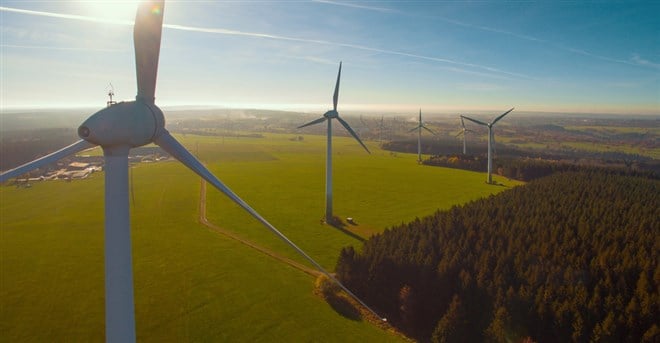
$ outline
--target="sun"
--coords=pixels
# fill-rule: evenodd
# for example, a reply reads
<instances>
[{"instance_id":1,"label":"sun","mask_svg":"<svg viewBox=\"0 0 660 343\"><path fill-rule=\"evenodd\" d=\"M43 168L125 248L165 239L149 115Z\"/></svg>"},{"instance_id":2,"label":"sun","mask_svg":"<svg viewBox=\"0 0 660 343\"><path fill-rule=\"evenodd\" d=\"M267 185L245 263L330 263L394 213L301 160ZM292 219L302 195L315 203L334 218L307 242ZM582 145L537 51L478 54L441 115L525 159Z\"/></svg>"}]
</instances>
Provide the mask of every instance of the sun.
<instances>
[{"instance_id":1,"label":"sun","mask_svg":"<svg viewBox=\"0 0 660 343\"><path fill-rule=\"evenodd\" d=\"M81 6L84 7L88 15L101 19L123 21L131 21L135 19L136 11L140 0L90 0L81 2Z\"/></svg>"}]
</instances>

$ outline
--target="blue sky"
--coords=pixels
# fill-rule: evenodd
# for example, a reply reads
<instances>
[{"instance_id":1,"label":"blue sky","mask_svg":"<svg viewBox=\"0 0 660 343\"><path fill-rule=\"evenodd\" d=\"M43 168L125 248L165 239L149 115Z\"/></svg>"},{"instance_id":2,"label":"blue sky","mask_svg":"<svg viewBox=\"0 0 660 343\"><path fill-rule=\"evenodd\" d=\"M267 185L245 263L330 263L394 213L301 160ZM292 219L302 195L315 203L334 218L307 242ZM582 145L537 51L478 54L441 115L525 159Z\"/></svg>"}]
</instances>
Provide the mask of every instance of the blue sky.
<instances>
[{"instance_id":1,"label":"blue sky","mask_svg":"<svg viewBox=\"0 0 660 343\"><path fill-rule=\"evenodd\" d=\"M490 110L501 112L515 106L517 111L660 114L660 2L602 1L376 1L344 2L322 1L171 1L166 3L156 99L159 106L195 105L323 111L331 107L332 94L339 61L343 61L339 111L359 112L376 111L415 113L420 107L427 113L448 113ZM104 106L110 81L118 99L133 99L136 93L131 26L136 6L133 1L2 1L0 5L0 108L29 107Z\"/></svg>"}]
</instances>

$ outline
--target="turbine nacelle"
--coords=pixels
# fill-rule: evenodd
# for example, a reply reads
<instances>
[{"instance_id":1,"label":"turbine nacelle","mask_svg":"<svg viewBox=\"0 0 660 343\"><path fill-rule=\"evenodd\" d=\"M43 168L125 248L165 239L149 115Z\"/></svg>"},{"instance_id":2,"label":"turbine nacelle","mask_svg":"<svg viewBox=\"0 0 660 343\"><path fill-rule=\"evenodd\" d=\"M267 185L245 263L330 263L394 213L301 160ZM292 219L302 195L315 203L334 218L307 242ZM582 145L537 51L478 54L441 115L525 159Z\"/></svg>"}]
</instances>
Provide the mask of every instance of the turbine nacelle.
<instances>
[{"instance_id":1,"label":"turbine nacelle","mask_svg":"<svg viewBox=\"0 0 660 343\"><path fill-rule=\"evenodd\" d=\"M78 129L79 137L93 144L101 146L105 148L117 146L139 147L151 143L160 131L164 129L165 121L162 111L156 105L137 100L137 101L123 102L103 109L97 112L87 119Z\"/></svg>"},{"instance_id":2,"label":"turbine nacelle","mask_svg":"<svg viewBox=\"0 0 660 343\"><path fill-rule=\"evenodd\" d=\"M338 118L338 112L335 110L330 110L323 114L324 117L329 119Z\"/></svg>"}]
</instances>

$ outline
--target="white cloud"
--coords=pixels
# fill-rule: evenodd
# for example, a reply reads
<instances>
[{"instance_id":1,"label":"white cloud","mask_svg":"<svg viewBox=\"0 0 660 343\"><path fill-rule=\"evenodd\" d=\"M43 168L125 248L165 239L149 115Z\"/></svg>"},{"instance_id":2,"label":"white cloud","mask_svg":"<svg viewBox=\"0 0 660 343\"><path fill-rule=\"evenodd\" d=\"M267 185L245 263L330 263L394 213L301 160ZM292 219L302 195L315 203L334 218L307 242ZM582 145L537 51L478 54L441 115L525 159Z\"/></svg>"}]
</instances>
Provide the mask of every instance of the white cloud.
<instances>
[{"instance_id":1,"label":"white cloud","mask_svg":"<svg viewBox=\"0 0 660 343\"><path fill-rule=\"evenodd\" d=\"M631 56L631 61L636 64L641 66L645 66L650 67L656 69L660 69L660 63L658 63L652 62L646 59L641 58L638 54L633 54L632 58Z\"/></svg>"}]
</instances>

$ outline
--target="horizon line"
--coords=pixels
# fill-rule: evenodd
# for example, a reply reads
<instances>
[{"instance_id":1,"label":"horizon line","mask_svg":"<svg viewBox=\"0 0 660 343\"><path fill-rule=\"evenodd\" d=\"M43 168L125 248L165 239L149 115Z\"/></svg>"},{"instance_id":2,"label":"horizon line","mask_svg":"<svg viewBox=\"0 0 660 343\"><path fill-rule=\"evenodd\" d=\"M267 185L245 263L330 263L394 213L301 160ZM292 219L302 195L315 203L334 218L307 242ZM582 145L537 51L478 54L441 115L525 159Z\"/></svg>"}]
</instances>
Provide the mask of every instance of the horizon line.
<instances>
[{"instance_id":1,"label":"horizon line","mask_svg":"<svg viewBox=\"0 0 660 343\"><path fill-rule=\"evenodd\" d=\"M163 110L177 111L184 110L198 111L207 110L256 110L306 113L313 114L327 110L328 105L322 104L272 104L226 103L171 103L158 106ZM642 110L625 112L614 110L606 110L550 109L527 108L517 105L515 113L524 114L569 115L605 115L628 116L660 116L660 111ZM385 115L415 113L419 110L420 105L396 104L385 105L375 104L342 104L343 112L350 116L360 112L367 114L379 113ZM69 104L65 105L17 105L0 107L0 115L16 112L36 111L89 110L97 111L106 107L93 104ZM476 113L498 113L503 107L496 106L480 107L467 107L432 105L421 105L422 110L429 115L456 115ZM133 101L131 100L124 100L118 102Z\"/></svg>"}]
</instances>

